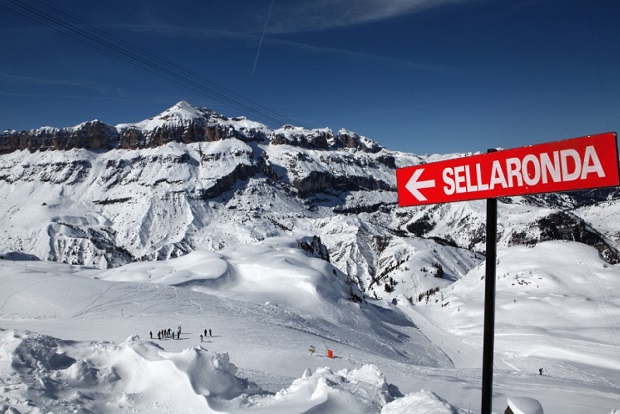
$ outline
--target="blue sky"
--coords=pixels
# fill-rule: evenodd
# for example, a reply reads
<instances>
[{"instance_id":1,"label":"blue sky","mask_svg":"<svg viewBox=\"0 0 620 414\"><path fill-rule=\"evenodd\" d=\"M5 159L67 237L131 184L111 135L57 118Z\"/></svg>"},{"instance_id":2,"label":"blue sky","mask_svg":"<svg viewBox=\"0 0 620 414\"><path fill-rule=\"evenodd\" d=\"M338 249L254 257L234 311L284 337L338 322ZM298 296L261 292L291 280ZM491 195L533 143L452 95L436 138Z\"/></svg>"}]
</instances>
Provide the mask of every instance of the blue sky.
<instances>
[{"instance_id":1,"label":"blue sky","mask_svg":"<svg viewBox=\"0 0 620 414\"><path fill-rule=\"evenodd\" d=\"M553 0L182 0L108 0L104 2L62 0L51 2L80 20L76 27L94 34L92 25L103 30L110 44L131 50L122 40L139 47L149 60L168 62L199 76L199 84L224 88L247 102L258 104L306 128L348 129L375 140L389 149L421 154L484 151L492 147L510 148L620 129L620 5L617 1ZM94 118L110 124L141 121L164 110L180 100L212 108L228 116L248 115L242 107L223 103L215 97L128 64L102 50L62 35L46 27L12 11L15 0L0 0L0 54L0 130L72 126ZM46 10L39 0L19 0L34 10Z\"/></svg>"}]
</instances>

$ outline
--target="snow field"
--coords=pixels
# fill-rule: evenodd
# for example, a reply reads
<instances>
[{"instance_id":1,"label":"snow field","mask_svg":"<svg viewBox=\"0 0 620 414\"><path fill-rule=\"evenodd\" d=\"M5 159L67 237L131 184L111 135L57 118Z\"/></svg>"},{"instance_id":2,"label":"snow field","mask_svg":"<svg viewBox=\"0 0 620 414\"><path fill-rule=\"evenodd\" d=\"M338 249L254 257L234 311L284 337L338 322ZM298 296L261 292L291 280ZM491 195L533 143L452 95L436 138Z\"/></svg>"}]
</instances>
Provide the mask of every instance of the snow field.
<instances>
[{"instance_id":1,"label":"snow field","mask_svg":"<svg viewBox=\"0 0 620 414\"><path fill-rule=\"evenodd\" d=\"M279 238L213 253L200 250L179 258L158 262L140 262L108 270L37 261L0 260L0 371L1 409L25 412L91 412L110 413L142 411L167 412L292 413L296 412L383 413L461 413L478 411L480 400L483 265L472 259L472 270L437 292L427 303L368 299L360 304L350 301L346 277L325 261L305 255L294 238ZM494 412L504 411L508 398L527 397L539 400L546 413L610 412L620 406L620 349L614 339L618 334L617 292L620 287L620 269L602 262L594 250L577 243L551 242L532 247L500 249L498 271ZM181 325L181 339L151 340L148 333ZM454 249L437 250L443 264L456 263ZM199 342L203 329L212 329L214 335ZM334 350L335 358L326 358L326 348ZM307 350L311 344L318 349L313 357ZM542 366L546 374L537 375Z\"/></svg>"}]
</instances>

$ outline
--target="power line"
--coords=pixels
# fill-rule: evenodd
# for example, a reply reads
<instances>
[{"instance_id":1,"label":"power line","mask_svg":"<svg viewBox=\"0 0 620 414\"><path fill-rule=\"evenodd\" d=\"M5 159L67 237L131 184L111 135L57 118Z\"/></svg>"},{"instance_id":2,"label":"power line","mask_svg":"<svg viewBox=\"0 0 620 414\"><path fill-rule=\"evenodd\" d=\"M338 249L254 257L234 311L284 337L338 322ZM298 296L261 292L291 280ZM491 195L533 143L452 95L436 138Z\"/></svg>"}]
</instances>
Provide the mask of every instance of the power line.
<instances>
[{"instance_id":1,"label":"power line","mask_svg":"<svg viewBox=\"0 0 620 414\"><path fill-rule=\"evenodd\" d=\"M295 121L236 93L185 68L106 31L80 18L57 6L48 4L41 0L30 0L39 8L20 0L0 0L0 7L19 15L32 22L36 23L86 46L100 51L128 65L146 72L158 78L198 94L232 109L238 110L274 128L280 127L284 124L296 124Z\"/></svg>"}]
</instances>

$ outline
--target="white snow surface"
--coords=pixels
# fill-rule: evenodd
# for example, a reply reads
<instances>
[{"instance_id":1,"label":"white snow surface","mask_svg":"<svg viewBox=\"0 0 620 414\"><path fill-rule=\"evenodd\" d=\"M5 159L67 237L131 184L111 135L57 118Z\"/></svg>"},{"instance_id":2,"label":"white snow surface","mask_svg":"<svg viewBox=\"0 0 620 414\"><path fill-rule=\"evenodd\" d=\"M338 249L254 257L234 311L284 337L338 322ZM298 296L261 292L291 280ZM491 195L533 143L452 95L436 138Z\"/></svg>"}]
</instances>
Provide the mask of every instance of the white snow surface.
<instances>
[{"instance_id":1,"label":"white snow surface","mask_svg":"<svg viewBox=\"0 0 620 414\"><path fill-rule=\"evenodd\" d=\"M471 413L480 411L483 274L483 262L414 306L401 296L394 302L367 298L360 303L352 302L346 276L329 263L306 254L294 237L280 237L214 252L200 250L179 258L155 262L139 262L108 270L27 259L31 256L13 254L0 261L0 412L41 413L128 413L132 412L183 413ZM575 242L546 242L533 247L500 248L498 258L497 302L493 410L502 413L510 400L522 406L529 399L538 401L546 413L609 413L620 408L620 267L603 262L594 249ZM176 332L181 325L180 338L157 338L158 331L169 328ZM454 250L438 250L437 259L450 264ZM205 328L213 333L200 340ZM308 350L311 345L318 350L312 356ZM328 348L335 358L326 357Z\"/></svg>"},{"instance_id":2,"label":"white snow surface","mask_svg":"<svg viewBox=\"0 0 620 414\"><path fill-rule=\"evenodd\" d=\"M510 407L514 414L543 414L544 412L541 405L537 400L525 397L509 397L508 400L508 406Z\"/></svg>"},{"instance_id":3,"label":"white snow surface","mask_svg":"<svg viewBox=\"0 0 620 414\"><path fill-rule=\"evenodd\" d=\"M141 130L150 131L154 130L158 128L180 126L188 125L190 122L199 118L212 116L216 118L221 125L234 126L240 129L249 128L254 128L267 131L267 127L260 123L251 121L244 117L237 117L230 119L217 114L213 111L209 109L196 107L185 101L181 101L154 117L135 123L125 123L116 125L117 130L123 130L129 128L136 128Z\"/></svg>"}]
</instances>

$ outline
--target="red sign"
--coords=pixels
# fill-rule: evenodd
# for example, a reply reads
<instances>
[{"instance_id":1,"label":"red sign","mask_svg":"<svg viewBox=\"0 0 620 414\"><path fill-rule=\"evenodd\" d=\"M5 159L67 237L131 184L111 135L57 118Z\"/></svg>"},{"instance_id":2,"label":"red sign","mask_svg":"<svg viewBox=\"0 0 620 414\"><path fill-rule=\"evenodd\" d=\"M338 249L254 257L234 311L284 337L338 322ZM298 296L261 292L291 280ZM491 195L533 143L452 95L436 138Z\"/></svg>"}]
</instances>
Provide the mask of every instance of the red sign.
<instances>
[{"instance_id":1,"label":"red sign","mask_svg":"<svg viewBox=\"0 0 620 414\"><path fill-rule=\"evenodd\" d=\"M399 205L405 206L440 203L531 194L589 189L616 186L620 185L616 133L611 132L602 134L500 151L397 169L396 174Z\"/></svg>"}]
</instances>

